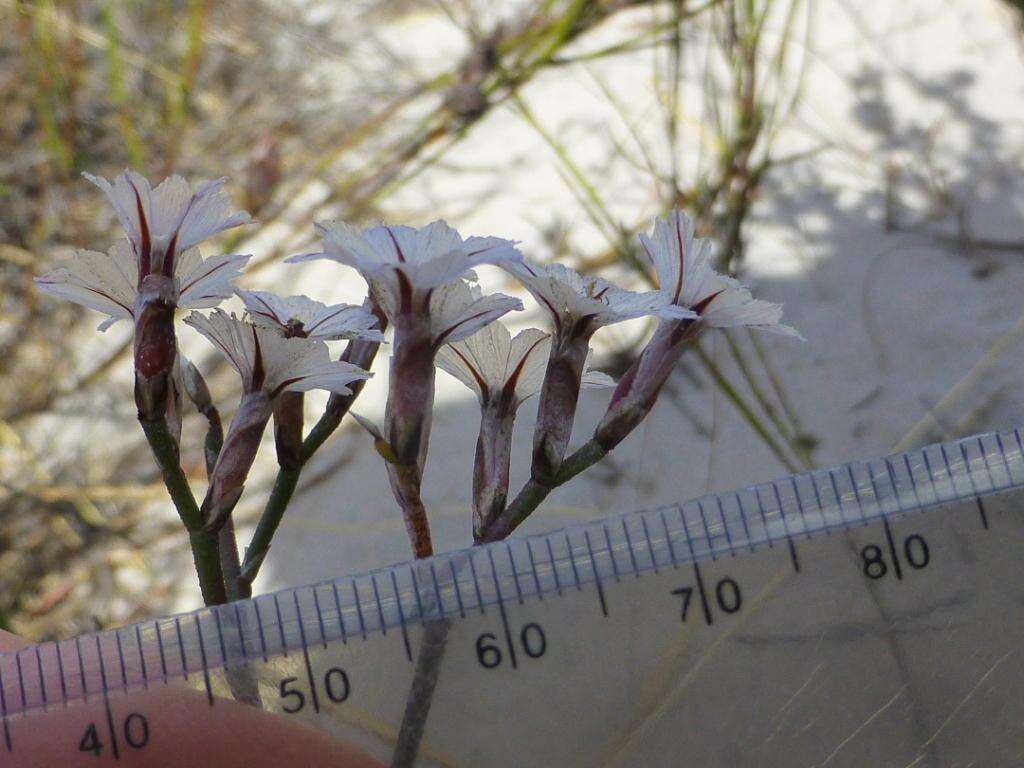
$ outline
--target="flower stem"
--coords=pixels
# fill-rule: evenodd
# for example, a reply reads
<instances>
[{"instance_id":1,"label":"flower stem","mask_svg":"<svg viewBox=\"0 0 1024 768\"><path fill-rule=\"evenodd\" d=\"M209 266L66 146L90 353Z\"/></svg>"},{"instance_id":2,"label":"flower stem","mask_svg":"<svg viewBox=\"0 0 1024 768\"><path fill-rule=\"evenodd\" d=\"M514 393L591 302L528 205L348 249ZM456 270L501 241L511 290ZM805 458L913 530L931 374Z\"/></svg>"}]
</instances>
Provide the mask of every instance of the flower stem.
<instances>
[{"instance_id":1,"label":"flower stem","mask_svg":"<svg viewBox=\"0 0 1024 768\"><path fill-rule=\"evenodd\" d=\"M413 679L391 763L392 768L403 768L414 764L428 716L446 647L451 621L446 618L426 622L417 660Z\"/></svg>"},{"instance_id":2,"label":"flower stem","mask_svg":"<svg viewBox=\"0 0 1024 768\"><path fill-rule=\"evenodd\" d=\"M271 541L278 527L299 480L301 468L291 469L280 468L272 490L251 541L245 552L245 557L238 578L242 595L246 597L251 596L252 584L256 577L269 549Z\"/></svg>"},{"instance_id":3,"label":"flower stem","mask_svg":"<svg viewBox=\"0 0 1024 768\"><path fill-rule=\"evenodd\" d=\"M193 495L187 479L180 465L177 447L164 418L150 419L140 418L140 423L162 474L167 489L182 521L189 533L189 539L204 601L208 605L225 603L227 599L218 543L217 534L204 530L202 515Z\"/></svg>"},{"instance_id":4,"label":"flower stem","mask_svg":"<svg viewBox=\"0 0 1024 768\"><path fill-rule=\"evenodd\" d=\"M303 441L297 466L289 462L282 464L279 460L279 470L272 489L244 557L238 576L239 592L244 597L251 596L253 583L267 555L270 545L296 489L303 467L338 427L345 415L364 387L365 380L357 380L348 385L352 394L346 395L332 394L323 414ZM340 360L352 363L366 370L370 368L379 348L379 343L353 340L348 345ZM381 330L387 326L382 313L374 309Z\"/></svg>"},{"instance_id":5,"label":"flower stem","mask_svg":"<svg viewBox=\"0 0 1024 768\"><path fill-rule=\"evenodd\" d=\"M222 421L218 410L213 403L206 381L200 372L190 360L181 356L182 379L184 390L198 411L207 421L207 433L204 443L204 455L208 479L212 476L216 463L223 445L224 437Z\"/></svg>"},{"instance_id":6,"label":"flower stem","mask_svg":"<svg viewBox=\"0 0 1024 768\"><path fill-rule=\"evenodd\" d=\"M551 491L567 482L606 456L608 451L602 447L596 438L592 438L562 462L561 466L550 487L530 479L502 514L497 517L477 539L476 544L485 544L505 539L544 501Z\"/></svg>"},{"instance_id":7,"label":"flower stem","mask_svg":"<svg viewBox=\"0 0 1024 768\"><path fill-rule=\"evenodd\" d=\"M417 560L433 555L432 543L427 514L420 493L421 474L417 464L407 464L387 463L387 471L394 495L402 511L411 546Z\"/></svg>"},{"instance_id":8,"label":"flower stem","mask_svg":"<svg viewBox=\"0 0 1024 768\"><path fill-rule=\"evenodd\" d=\"M191 361L182 356L181 361L184 390L198 411L207 421L207 432L204 444L204 455L208 479L212 477L224 440L223 427L219 412L213 402L204 377ZM233 519L229 516L217 534L219 553L228 601L235 601L242 597L238 588L238 575L240 567L237 539Z\"/></svg>"},{"instance_id":9,"label":"flower stem","mask_svg":"<svg viewBox=\"0 0 1024 768\"><path fill-rule=\"evenodd\" d=\"M223 604L228 601L222 571L220 557L220 549L217 534L202 530L189 530L189 538L194 562L204 601L207 606Z\"/></svg>"},{"instance_id":10,"label":"flower stem","mask_svg":"<svg viewBox=\"0 0 1024 768\"><path fill-rule=\"evenodd\" d=\"M217 536L222 573L224 579L226 595L229 601L235 601L249 596L241 594L239 586L240 561L234 523L230 514L221 528L217 531Z\"/></svg>"}]
</instances>

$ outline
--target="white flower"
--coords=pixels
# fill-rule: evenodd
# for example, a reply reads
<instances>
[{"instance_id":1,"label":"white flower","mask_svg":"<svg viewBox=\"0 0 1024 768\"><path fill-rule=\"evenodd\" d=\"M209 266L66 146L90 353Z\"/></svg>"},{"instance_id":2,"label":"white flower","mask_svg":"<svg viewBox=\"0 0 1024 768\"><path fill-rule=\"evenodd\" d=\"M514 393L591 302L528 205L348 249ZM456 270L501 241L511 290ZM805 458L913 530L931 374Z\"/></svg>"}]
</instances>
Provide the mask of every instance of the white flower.
<instances>
[{"instance_id":1,"label":"white flower","mask_svg":"<svg viewBox=\"0 0 1024 768\"><path fill-rule=\"evenodd\" d=\"M444 343L453 343L465 339L509 312L523 310L521 300L502 294L492 294L483 296L478 286L469 284L462 280L456 280L433 291L430 301L430 329L435 349Z\"/></svg>"},{"instance_id":2,"label":"white flower","mask_svg":"<svg viewBox=\"0 0 1024 768\"><path fill-rule=\"evenodd\" d=\"M446 345L437 354L436 365L469 387L484 405L504 397L512 410L540 391L551 346L550 334L532 328L521 331L513 338L507 327L501 322L495 322L465 339ZM614 386L614 380L602 372L590 369L583 374L582 383L584 387L603 387Z\"/></svg>"},{"instance_id":3,"label":"white flower","mask_svg":"<svg viewBox=\"0 0 1024 768\"><path fill-rule=\"evenodd\" d=\"M39 290L109 315L98 327L104 331L118 320L134 318L139 280L139 263L131 245L122 239L106 253L84 250L77 251L65 265L34 281ZM213 307L233 293L232 283L250 257L246 255L224 255L203 259L195 247L181 253L175 264L173 275L177 292L176 307L197 309Z\"/></svg>"},{"instance_id":4,"label":"white flower","mask_svg":"<svg viewBox=\"0 0 1024 768\"><path fill-rule=\"evenodd\" d=\"M140 279L149 274L173 275L177 269L175 263L176 256L217 233L253 221L246 212L232 212L229 198L221 189L227 178L200 183L193 190L183 178L177 175L167 178L155 189L151 189L149 182L135 171L126 170L111 183L105 179L86 173L84 177L105 192L116 212L138 259Z\"/></svg>"},{"instance_id":5,"label":"white flower","mask_svg":"<svg viewBox=\"0 0 1024 768\"><path fill-rule=\"evenodd\" d=\"M525 262L501 265L508 272L519 279L551 316L554 328L547 365L541 385L535 430L531 480L545 488L552 488L569 443L589 349L588 342L595 331L602 326L648 315L678 318L694 317L691 311L672 305L668 292L656 291L638 293L622 289L601 278L582 275L560 264L536 265Z\"/></svg>"},{"instance_id":6,"label":"white flower","mask_svg":"<svg viewBox=\"0 0 1024 768\"><path fill-rule=\"evenodd\" d=\"M652 236L641 234L639 239L648 258L656 271L661 289L669 292L673 305L692 310L708 326L722 328L743 326L800 337L799 333L789 326L781 324L782 309L780 305L754 299L749 290L734 279L715 272L711 266L713 247L711 240L694 237L694 226L692 220L679 210L673 210L666 219L656 219Z\"/></svg>"},{"instance_id":7,"label":"white flower","mask_svg":"<svg viewBox=\"0 0 1024 768\"><path fill-rule=\"evenodd\" d=\"M672 304L671 296L665 291L635 292L620 288L599 277L581 275L576 271L557 263L538 265L523 261L501 265L504 269L517 278L551 315L557 332L588 334L602 326L648 315L682 318L695 317L692 312Z\"/></svg>"},{"instance_id":8,"label":"white flower","mask_svg":"<svg viewBox=\"0 0 1024 768\"><path fill-rule=\"evenodd\" d=\"M245 393L264 392L272 399L285 391L305 392L314 389L323 389L340 394L351 394L347 385L353 381L370 378L371 374L349 363L332 360L325 342L303 338L285 338L275 330L256 326L217 309L207 317L194 311L184 320L218 348L241 376Z\"/></svg>"},{"instance_id":9,"label":"white flower","mask_svg":"<svg viewBox=\"0 0 1024 768\"><path fill-rule=\"evenodd\" d=\"M378 322L374 315L362 307L348 304L327 305L301 295L284 298L270 292L237 290L237 294L243 301L252 322L258 326L272 329L285 336L325 340L358 339L380 342L384 340L383 332L374 328Z\"/></svg>"},{"instance_id":10,"label":"white flower","mask_svg":"<svg viewBox=\"0 0 1024 768\"><path fill-rule=\"evenodd\" d=\"M393 322L397 315L427 310L432 291L459 278L480 264L500 264L519 261L522 257L511 241L493 237L472 237L464 239L441 219L420 228L401 226L376 226L361 231L340 221L317 223L317 229L324 241L325 252L292 257L288 261L295 262L313 259L330 259L352 267L359 271L368 282L375 297Z\"/></svg>"}]
</instances>

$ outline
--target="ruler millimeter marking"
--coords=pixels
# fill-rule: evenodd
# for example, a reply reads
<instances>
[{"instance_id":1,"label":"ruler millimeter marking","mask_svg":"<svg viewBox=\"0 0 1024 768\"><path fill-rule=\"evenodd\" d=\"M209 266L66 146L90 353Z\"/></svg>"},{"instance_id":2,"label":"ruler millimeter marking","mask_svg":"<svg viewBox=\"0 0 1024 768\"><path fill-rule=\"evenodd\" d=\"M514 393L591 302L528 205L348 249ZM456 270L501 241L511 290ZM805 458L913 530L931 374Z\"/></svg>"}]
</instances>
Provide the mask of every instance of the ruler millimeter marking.
<instances>
[{"instance_id":1,"label":"ruler millimeter marking","mask_svg":"<svg viewBox=\"0 0 1024 768\"><path fill-rule=\"evenodd\" d=\"M87 699L90 692L108 694L108 672L121 691L185 679L198 670L210 704L214 701L210 671L298 653L304 660L314 709L321 706L308 656L311 641L348 643L350 627L365 639L398 627L407 663L415 660L409 633L413 626L441 618L458 621L497 605L509 660L514 668L520 661L505 606L531 599L570 597L593 584L596 608L606 617L614 611L605 590L630 572L636 577L690 564L695 576L694 598L707 625L714 622L713 605L731 614L741 597L730 578L707 583L699 564L784 542L790 547L792 569L799 574L798 539L881 521L893 577L902 580L904 563L915 569L930 556L923 539L912 535L897 541L889 524L893 518L964 500L976 503L981 528L992 525L983 499L988 495L1024 488L1024 443L1018 430L982 435L886 457L795 475L724 494L713 494L679 505L618 515L544 534L518 538L264 596L96 634L84 645L81 637L54 643L55 653L35 653L39 686L24 685L21 654L0 654L0 712L4 747L12 749L8 720L16 714ZM341 671L332 669L325 694L335 700L342 694ZM134 639L137 652L126 652L119 632ZM684 612L692 594L683 589ZM320 589L330 589L330 597L321 601ZM761 498L773 501L768 510Z\"/></svg>"}]
</instances>

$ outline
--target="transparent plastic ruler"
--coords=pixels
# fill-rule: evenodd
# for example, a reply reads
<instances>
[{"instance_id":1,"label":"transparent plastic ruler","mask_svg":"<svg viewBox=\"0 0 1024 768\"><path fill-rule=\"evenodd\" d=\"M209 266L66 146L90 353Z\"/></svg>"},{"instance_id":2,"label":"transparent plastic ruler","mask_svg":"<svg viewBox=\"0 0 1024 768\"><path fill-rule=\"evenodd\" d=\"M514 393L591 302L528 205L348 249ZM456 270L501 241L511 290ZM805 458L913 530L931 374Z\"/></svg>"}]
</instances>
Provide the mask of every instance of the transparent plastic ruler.
<instances>
[{"instance_id":1,"label":"transparent plastic ruler","mask_svg":"<svg viewBox=\"0 0 1024 768\"><path fill-rule=\"evenodd\" d=\"M261 596L257 599L38 646L0 657L0 766L24 756L55 711L84 706L79 732L50 736L67 741L67 765L88 764L93 756L125 758L146 748L160 733L162 713L135 692L169 687L191 697L197 720L250 684L267 710L307 722L388 761L415 667L423 623L445 616L452 624L421 754L421 765L454 766L1018 766L1024 764L1024 462L1020 431L985 435L774 481L673 506L615 516L574 527Z\"/></svg>"}]
</instances>

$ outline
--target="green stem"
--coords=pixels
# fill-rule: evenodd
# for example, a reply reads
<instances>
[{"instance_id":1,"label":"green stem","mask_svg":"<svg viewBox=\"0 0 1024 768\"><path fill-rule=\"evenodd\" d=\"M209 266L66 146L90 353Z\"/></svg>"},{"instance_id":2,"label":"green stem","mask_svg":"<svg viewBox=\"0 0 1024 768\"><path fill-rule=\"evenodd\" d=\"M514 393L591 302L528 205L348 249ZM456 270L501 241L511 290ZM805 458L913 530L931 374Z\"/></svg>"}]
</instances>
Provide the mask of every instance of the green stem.
<instances>
[{"instance_id":1,"label":"green stem","mask_svg":"<svg viewBox=\"0 0 1024 768\"><path fill-rule=\"evenodd\" d=\"M220 559L220 549L217 534L200 529L189 531L189 538L196 570L199 577L201 590L206 606L225 604L227 599Z\"/></svg>"},{"instance_id":2,"label":"green stem","mask_svg":"<svg viewBox=\"0 0 1024 768\"><path fill-rule=\"evenodd\" d=\"M188 532L197 574L206 606L228 602L221 563L217 534L203 529L202 515L193 495L187 479L180 465L177 446L164 418L154 420L140 419L141 425L175 507Z\"/></svg>"},{"instance_id":3,"label":"green stem","mask_svg":"<svg viewBox=\"0 0 1024 768\"><path fill-rule=\"evenodd\" d=\"M617 242L620 229L613 218L595 186L576 163L567 148L539 120L518 93L513 93L511 99L514 105L526 122L531 126L554 153L571 179L579 186L586 202L584 208L594 224L611 243Z\"/></svg>"},{"instance_id":4,"label":"green stem","mask_svg":"<svg viewBox=\"0 0 1024 768\"><path fill-rule=\"evenodd\" d=\"M238 576L240 592L244 597L251 596L252 586L270 546L271 541L278 528L296 487L301 473L301 467L293 469L280 468L272 490L251 541L245 552L245 558Z\"/></svg>"},{"instance_id":5,"label":"green stem","mask_svg":"<svg viewBox=\"0 0 1024 768\"><path fill-rule=\"evenodd\" d=\"M180 466L177 447L164 418L150 420L139 420L152 452L162 472L165 485L178 512L186 528L190 531L200 530L203 526L202 516L185 475Z\"/></svg>"},{"instance_id":6,"label":"green stem","mask_svg":"<svg viewBox=\"0 0 1024 768\"><path fill-rule=\"evenodd\" d=\"M243 593L240 580L240 560L233 518L229 515L224 524L217 533L220 559L226 594L229 601L234 601L251 596Z\"/></svg>"},{"instance_id":7,"label":"green stem","mask_svg":"<svg viewBox=\"0 0 1024 768\"><path fill-rule=\"evenodd\" d=\"M106 0L101 7L101 17L107 42L106 51L109 74L109 84L108 91L111 103L116 107L116 122L127 153L128 162L131 167L139 169L144 167L145 154L132 117L129 110L124 79L124 72L119 35L114 10L114 0Z\"/></svg>"},{"instance_id":8,"label":"green stem","mask_svg":"<svg viewBox=\"0 0 1024 768\"><path fill-rule=\"evenodd\" d=\"M605 457L612 448L601 445L596 435L562 462L552 481L544 484L531 479L504 511L487 528L476 540L477 544L488 543L505 539L545 500L552 490L566 483ZM782 447L770 433L699 345L694 344L695 351L720 389L730 398L749 423L785 466L792 471L797 471L790 458L783 452Z\"/></svg>"}]
</instances>

